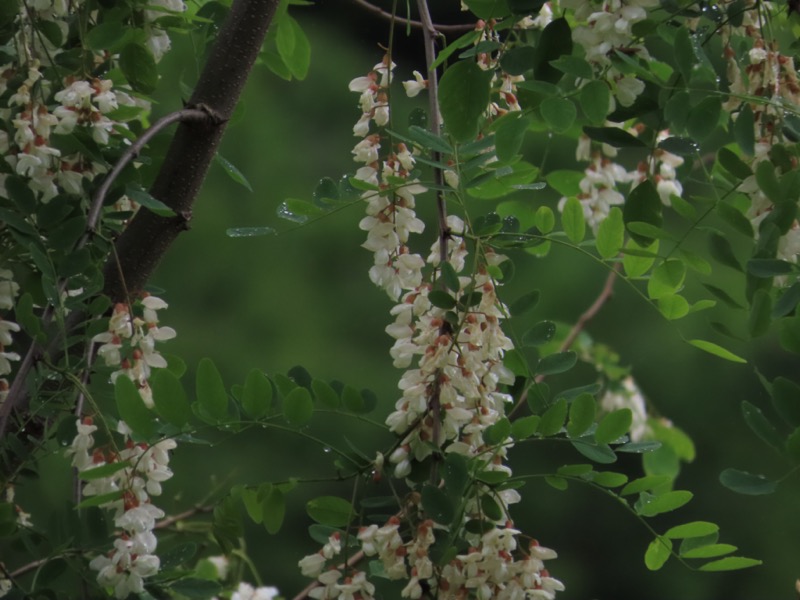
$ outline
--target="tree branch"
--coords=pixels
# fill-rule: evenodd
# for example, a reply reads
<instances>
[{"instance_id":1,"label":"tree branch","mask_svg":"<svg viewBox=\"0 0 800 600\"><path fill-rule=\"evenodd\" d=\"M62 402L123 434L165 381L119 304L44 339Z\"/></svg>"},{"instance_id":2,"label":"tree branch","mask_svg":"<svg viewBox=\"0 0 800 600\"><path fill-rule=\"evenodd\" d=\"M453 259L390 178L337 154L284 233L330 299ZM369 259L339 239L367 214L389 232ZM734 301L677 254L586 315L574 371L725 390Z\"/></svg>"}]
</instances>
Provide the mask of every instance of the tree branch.
<instances>
[{"instance_id":1,"label":"tree branch","mask_svg":"<svg viewBox=\"0 0 800 600\"><path fill-rule=\"evenodd\" d=\"M214 117L205 110L186 108L166 115L158 120L139 137L121 156L94 195L88 212L87 225L87 233L81 241L79 247L84 246L89 237L88 233L95 233L106 196L111 186L125 167L134 159L138 157L145 145L156 135L167 127L176 122L201 122Z\"/></svg>"},{"instance_id":2,"label":"tree branch","mask_svg":"<svg viewBox=\"0 0 800 600\"><path fill-rule=\"evenodd\" d=\"M365 0L352 0L352 2L366 11L381 18L392 22L397 25L403 25L418 29L425 29L426 27L424 20L420 21L396 16ZM449 25L439 24L434 28L442 33L465 33L470 30L474 29L474 24L453 24Z\"/></svg>"},{"instance_id":3,"label":"tree branch","mask_svg":"<svg viewBox=\"0 0 800 600\"><path fill-rule=\"evenodd\" d=\"M192 207L229 120L239 99L280 0L235 0L217 39L186 109L166 116L145 133L151 137L157 132L156 125L162 129L171 122L181 121L150 193L171 208L178 216L165 218L145 209L138 212L116 242L116 252L109 256L104 267L104 293L114 301L127 301L126 288L135 294L143 288L159 262L179 233L187 229ZM4 436L12 413L22 413L28 404L27 380L44 349L32 342L18 369L5 402L0 408L0 440ZM96 226L98 209L106 192L102 187L93 199L90 230ZM81 321L81 314L72 313L69 321L73 326ZM124 168L123 159L130 161L138 148L126 158L124 154L115 167ZM115 176L113 169L104 184L110 184Z\"/></svg>"},{"instance_id":4,"label":"tree branch","mask_svg":"<svg viewBox=\"0 0 800 600\"><path fill-rule=\"evenodd\" d=\"M125 300L120 271L128 289L134 294L141 290L178 234L188 229L192 206L215 154L228 121L232 115L262 44L268 27L280 2L279 0L237 0L233 5L187 106L215 115L215 122L181 122L150 193L171 208L178 216L165 218L146 210L138 212L116 243L119 265L113 260L107 261L104 271L105 284L104 293L115 302Z\"/></svg>"},{"instance_id":5,"label":"tree branch","mask_svg":"<svg viewBox=\"0 0 800 600\"><path fill-rule=\"evenodd\" d=\"M617 263L609 273L601 291L590 307L585 310L580 316L561 345L559 351L563 352L568 350L586 326L596 315L613 294L613 290L614 284L618 275L619 266ZM512 417L526 402L529 388L523 392L513 408L507 416ZM536 384L540 383L545 379L546 375L537 375L534 380Z\"/></svg>"}]
</instances>

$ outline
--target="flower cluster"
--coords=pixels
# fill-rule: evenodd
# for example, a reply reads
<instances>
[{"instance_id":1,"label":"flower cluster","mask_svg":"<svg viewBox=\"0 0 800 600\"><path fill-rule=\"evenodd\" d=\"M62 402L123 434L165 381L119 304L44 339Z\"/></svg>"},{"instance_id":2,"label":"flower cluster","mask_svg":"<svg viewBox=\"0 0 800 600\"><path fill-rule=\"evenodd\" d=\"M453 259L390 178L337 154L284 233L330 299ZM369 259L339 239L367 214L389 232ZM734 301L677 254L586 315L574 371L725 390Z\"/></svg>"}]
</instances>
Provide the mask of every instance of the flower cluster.
<instances>
[{"instance_id":1,"label":"flower cluster","mask_svg":"<svg viewBox=\"0 0 800 600\"><path fill-rule=\"evenodd\" d=\"M659 7L659 0L607 0L595 1L573 0L559 0L559 7L573 9L575 19L579 25L572 30L573 41L584 49L586 59L598 72L602 72L611 89L613 97L623 106L631 106L644 90L644 83L633 75L621 73L613 64L611 60L616 50L629 55L633 54L645 60L649 59L649 53L645 47L634 35L632 29L635 24L647 18L647 8ZM615 109L612 105L610 113Z\"/></svg>"},{"instance_id":2,"label":"flower cluster","mask_svg":"<svg viewBox=\"0 0 800 600\"><path fill-rule=\"evenodd\" d=\"M759 163L770 160L770 153L774 145L792 142L785 137L783 123L787 107L800 105L800 83L793 57L779 52L776 47L763 38L767 5L756 7L754 2L749 2L739 27L725 26L724 33L728 43L725 52L730 90L730 96L724 107L739 119L745 107L751 111L754 127L754 153L750 162L754 172ZM738 189L749 196L751 205L747 213L757 233L761 223L773 209L773 203L761 189L754 174L742 182ZM800 223L795 219L788 232L781 237L778 246L777 257L795 263L800 252ZM748 53L749 64L742 69L737 56L731 46L733 38L748 39L753 43Z\"/></svg>"},{"instance_id":3,"label":"flower cluster","mask_svg":"<svg viewBox=\"0 0 800 600\"><path fill-rule=\"evenodd\" d=\"M117 431L123 436L124 446L120 451L113 446L95 447L94 433L98 430L89 416L77 422L77 434L67 452L72 458L72 465L82 472L106 465L120 465L118 469L108 476L90 479L84 486L82 492L84 497L111 495L111 499L99 506L113 512L114 525L118 530L112 551L96 557L90 562L91 569L98 571L97 580L101 586L113 588L115 597L122 599L133 593L144 592L144 579L157 574L161 562L155 554L157 542L154 532L157 520L165 516L164 511L152 504L150 497L160 495L162 491L161 484L173 476L169 466L169 452L177 446L173 439L165 439L153 445L132 442L130 429L120 420Z\"/></svg>"},{"instance_id":4,"label":"flower cluster","mask_svg":"<svg viewBox=\"0 0 800 600\"><path fill-rule=\"evenodd\" d=\"M389 121L388 89L392 79L393 64L387 56L368 75L351 80L349 90L361 93L359 104L363 112L361 118L354 128L355 135L363 138L353 149L354 160L362 165L354 177L370 188L361 195L367 206L367 215L358 226L367 233L367 239L363 246L374 253L374 264L369 273L371 280L386 291L391 298L397 299L404 290L412 289L421 283L424 261L417 255L411 253L407 245L410 234L424 231L424 224L415 214L415 197L427 190L412 175L416 160L404 144L398 144L387 154L381 157L382 139L380 133L370 133L370 125L373 121L377 127L384 127Z\"/></svg>"},{"instance_id":5,"label":"flower cluster","mask_svg":"<svg viewBox=\"0 0 800 600\"><path fill-rule=\"evenodd\" d=\"M102 358L107 366L120 366L111 376L112 381L123 374L136 383L143 400L148 407L153 407L152 393L148 381L152 368L167 368L167 362L156 348L157 342L173 339L177 335L172 327L159 327L157 311L168 307L167 303L155 296L146 295L132 307L120 303L116 304L109 320L108 331L95 335L92 341L101 344L97 351L98 356ZM131 313L132 308L136 311Z\"/></svg>"},{"instance_id":6,"label":"flower cluster","mask_svg":"<svg viewBox=\"0 0 800 600\"><path fill-rule=\"evenodd\" d=\"M5 400L9 387L9 381L2 376L9 374L12 370L11 361L19 361L20 357L18 353L7 351L6 347L13 342L12 332L17 332L21 329L17 323L0 318L0 405ZM9 311L14 308L14 300L19 291L19 287L13 278L13 273L9 270L0 268L0 311Z\"/></svg>"},{"instance_id":7,"label":"flower cluster","mask_svg":"<svg viewBox=\"0 0 800 600\"><path fill-rule=\"evenodd\" d=\"M631 171L613 160L617 153L615 148L606 144L601 145L602 151L593 151L592 140L583 133L579 139L575 158L580 161L590 161L579 184L580 192L577 197L583 208L585 219L596 235L601 222L607 218L612 207L624 205L625 197L618 189L619 185L631 184L631 189L649 177L653 179L663 205L670 206L672 196L682 196L683 188L677 177L677 170L684 162L684 158L657 147L648 161L640 163L636 169ZM669 130L663 130L657 134L656 143L669 138ZM634 127L627 130L633 136L639 135L642 127ZM559 210L563 210L568 198L562 197L558 205ZM605 126L621 127L621 124L608 121Z\"/></svg>"}]
</instances>

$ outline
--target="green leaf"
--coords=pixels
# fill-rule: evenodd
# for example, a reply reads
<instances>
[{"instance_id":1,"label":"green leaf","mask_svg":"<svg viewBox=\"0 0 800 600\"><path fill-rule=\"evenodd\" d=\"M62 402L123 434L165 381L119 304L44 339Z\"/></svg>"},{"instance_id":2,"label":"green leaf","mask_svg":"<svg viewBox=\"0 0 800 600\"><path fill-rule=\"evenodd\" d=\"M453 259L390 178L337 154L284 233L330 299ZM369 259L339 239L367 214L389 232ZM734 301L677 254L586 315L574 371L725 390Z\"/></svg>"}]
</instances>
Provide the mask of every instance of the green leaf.
<instances>
[{"instance_id":1,"label":"green leaf","mask_svg":"<svg viewBox=\"0 0 800 600\"><path fill-rule=\"evenodd\" d=\"M510 307L510 313L515 316L521 315L533 309L538 303L540 297L540 293L537 289L533 291L525 294L512 303Z\"/></svg>"},{"instance_id":2,"label":"green leaf","mask_svg":"<svg viewBox=\"0 0 800 600\"><path fill-rule=\"evenodd\" d=\"M699 146L696 141L689 138L676 136L670 136L658 143L658 147L670 153L682 156L688 156L696 154L699 152Z\"/></svg>"},{"instance_id":3,"label":"green leaf","mask_svg":"<svg viewBox=\"0 0 800 600\"><path fill-rule=\"evenodd\" d=\"M571 75L583 79L592 80L594 76L592 65L584 59L576 56L567 55L563 55L556 60L550 61L550 65L566 74ZM586 87L597 82L590 80ZM608 87L603 84L606 88Z\"/></svg>"},{"instance_id":4,"label":"green leaf","mask_svg":"<svg viewBox=\"0 0 800 600\"><path fill-rule=\"evenodd\" d=\"M622 211L616 206L611 208L607 217L600 223L596 239L596 247L601 257L605 259L615 258L623 247L625 231Z\"/></svg>"},{"instance_id":5,"label":"green leaf","mask_svg":"<svg viewBox=\"0 0 800 600\"><path fill-rule=\"evenodd\" d=\"M149 384L152 390L154 404L157 412L164 420L181 429L192 417L193 413L182 384L176 375L168 369L155 369L149 379Z\"/></svg>"},{"instance_id":6,"label":"green leaf","mask_svg":"<svg viewBox=\"0 0 800 600\"><path fill-rule=\"evenodd\" d=\"M448 132L458 142L466 142L475 138L479 130L481 118L490 100L490 83L492 76L492 71L483 71L474 61L467 59L459 62L449 67L441 78L439 92L440 108L443 120Z\"/></svg>"},{"instance_id":7,"label":"green leaf","mask_svg":"<svg viewBox=\"0 0 800 600\"><path fill-rule=\"evenodd\" d=\"M786 441L786 451L790 458L796 463L800 463L800 427L797 427L788 437Z\"/></svg>"},{"instance_id":8,"label":"green leaf","mask_svg":"<svg viewBox=\"0 0 800 600\"><path fill-rule=\"evenodd\" d=\"M636 512L643 516L650 517L675 510L689 502L693 496L691 492L683 490L665 492L665 493L648 498L644 503L636 506Z\"/></svg>"},{"instance_id":9,"label":"green leaf","mask_svg":"<svg viewBox=\"0 0 800 600\"><path fill-rule=\"evenodd\" d=\"M340 397L332 387L327 383L318 379L314 379L311 384L311 388L317 401L323 406L330 409L337 409L340 405Z\"/></svg>"},{"instance_id":10,"label":"green leaf","mask_svg":"<svg viewBox=\"0 0 800 600\"><path fill-rule=\"evenodd\" d=\"M556 325L551 321L541 321L535 325L522 336L522 345L527 347L543 345L552 339L556 332Z\"/></svg>"},{"instance_id":11,"label":"green leaf","mask_svg":"<svg viewBox=\"0 0 800 600\"><path fill-rule=\"evenodd\" d=\"M130 184L126 186L126 195L132 200L158 215L164 217L175 216L174 211L168 206L154 197L148 192L142 189L136 184Z\"/></svg>"},{"instance_id":12,"label":"green leaf","mask_svg":"<svg viewBox=\"0 0 800 600\"><path fill-rule=\"evenodd\" d=\"M791 263L778 259L758 258L754 258L747 261L747 272L759 278L770 278L776 276L786 275L793 272L795 268Z\"/></svg>"},{"instance_id":13,"label":"green leaf","mask_svg":"<svg viewBox=\"0 0 800 600\"><path fill-rule=\"evenodd\" d=\"M594 422L596 411L596 402L593 396L587 393L583 393L576 397L571 403L569 413L569 421L567 424L567 432L570 437L578 437L587 431Z\"/></svg>"},{"instance_id":14,"label":"green leaf","mask_svg":"<svg viewBox=\"0 0 800 600\"><path fill-rule=\"evenodd\" d=\"M495 134L495 144L497 156L501 161L509 161L518 155L528 128L533 120L526 118L517 118L518 113L509 113L513 117L503 119Z\"/></svg>"},{"instance_id":15,"label":"green leaf","mask_svg":"<svg viewBox=\"0 0 800 600\"><path fill-rule=\"evenodd\" d=\"M682 318L688 314L691 310L687 300L682 296L675 294L671 294L662 297L658 299L658 307L660 312L669 320L676 320Z\"/></svg>"},{"instance_id":16,"label":"green leaf","mask_svg":"<svg viewBox=\"0 0 800 600\"><path fill-rule=\"evenodd\" d=\"M444 525L449 525L453 520L455 516L455 507L451 499L444 490L434 485L426 484L422 487L421 497L422 499L422 506L426 514L437 523Z\"/></svg>"},{"instance_id":17,"label":"green leaf","mask_svg":"<svg viewBox=\"0 0 800 600\"><path fill-rule=\"evenodd\" d=\"M748 103L745 103L739 113L737 118L734 122L733 129L734 136L737 143L743 152L749 156L753 156L755 149L755 139L754 116L751 108Z\"/></svg>"},{"instance_id":18,"label":"green leaf","mask_svg":"<svg viewBox=\"0 0 800 600\"><path fill-rule=\"evenodd\" d=\"M627 475L615 472L606 471L602 472L597 472L591 480L594 483L600 486L608 488L613 488L622 486L626 484L628 480Z\"/></svg>"},{"instance_id":19,"label":"green leaf","mask_svg":"<svg viewBox=\"0 0 800 600\"><path fill-rule=\"evenodd\" d=\"M722 104L720 100L717 96L708 96L695 105L690 108L686 125L689 136L695 140L702 141L709 137L714 131L719 123L722 112Z\"/></svg>"},{"instance_id":20,"label":"green leaf","mask_svg":"<svg viewBox=\"0 0 800 600\"><path fill-rule=\"evenodd\" d=\"M575 439L571 441L574 448L584 456L595 462L602 464L610 464L616 462L617 456L613 450L606 444L597 444L591 439L585 437L583 438Z\"/></svg>"},{"instance_id":21,"label":"green leaf","mask_svg":"<svg viewBox=\"0 0 800 600\"><path fill-rule=\"evenodd\" d=\"M679 260L671 259L662 263L654 269L652 274L648 282L648 294L651 299L658 299L673 294L681 289L686 276L686 268L683 262Z\"/></svg>"},{"instance_id":22,"label":"green leaf","mask_svg":"<svg viewBox=\"0 0 800 600\"><path fill-rule=\"evenodd\" d=\"M670 528L664 535L664 537L675 539L698 537L704 536L715 533L719 530L719 526L710 522L697 521L688 523Z\"/></svg>"},{"instance_id":23,"label":"green leaf","mask_svg":"<svg viewBox=\"0 0 800 600\"><path fill-rule=\"evenodd\" d=\"M567 416L568 406L567 401L562 398L549 407L542 416L539 425L537 433L543 437L549 437L557 434L561 429Z\"/></svg>"},{"instance_id":24,"label":"green leaf","mask_svg":"<svg viewBox=\"0 0 800 600\"><path fill-rule=\"evenodd\" d=\"M748 331L751 337L755 338L765 334L768 330L772 319L772 302L771 297L768 291L764 289L757 289L754 294L751 305L751 309L748 322Z\"/></svg>"},{"instance_id":25,"label":"green leaf","mask_svg":"<svg viewBox=\"0 0 800 600\"><path fill-rule=\"evenodd\" d=\"M621 495L624 496L635 494L645 491L652 490L668 484L672 481L672 477L665 475L648 475L630 482L621 490Z\"/></svg>"},{"instance_id":26,"label":"green leaf","mask_svg":"<svg viewBox=\"0 0 800 600\"><path fill-rule=\"evenodd\" d=\"M609 88L605 81L597 80L591 80L585 86L581 88L579 99L580 105L589 122L595 125L601 125L605 122L610 106L610 93Z\"/></svg>"},{"instance_id":27,"label":"green leaf","mask_svg":"<svg viewBox=\"0 0 800 600\"><path fill-rule=\"evenodd\" d=\"M772 401L775 408L779 415L790 425L794 427L800 426L800 386L794 382L784 377L778 377L773 381L772 388Z\"/></svg>"},{"instance_id":28,"label":"green leaf","mask_svg":"<svg viewBox=\"0 0 800 600\"><path fill-rule=\"evenodd\" d=\"M246 378L242 395L242 407L247 415L252 418L257 419L265 416L269 411L273 395L272 384L260 369L252 369L248 374Z\"/></svg>"},{"instance_id":29,"label":"green leaf","mask_svg":"<svg viewBox=\"0 0 800 600\"><path fill-rule=\"evenodd\" d=\"M717 233L712 233L709 237L711 255L716 260L727 267L741 272L743 270L741 265L733 252L730 241Z\"/></svg>"},{"instance_id":30,"label":"green leaf","mask_svg":"<svg viewBox=\"0 0 800 600\"><path fill-rule=\"evenodd\" d=\"M457 304L457 300L448 292L441 290L434 290L428 293L428 298L430 302L434 307L441 308L446 310L455 308Z\"/></svg>"},{"instance_id":31,"label":"green leaf","mask_svg":"<svg viewBox=\"0 0 800 600\"><path fill-rule=\"evenodd\" d=\"M623 217L626 225L633 222L644 222L660 229L662 223L661 200L656 188L650 180L646 180L634 188L628 196L623 208ZM651 243L652 239L635 233L628 227L631 237L643 246Z\"/></svg>"},{"instance_id":32,"label":"green leaf","mask_svg":"<svg viewBox=\"0 0 800 600\"><path fill-rule=\"evenodd\" d=\"M703 565L699 567L699 571L715 572L737 570L748 568L763 564L760 560L743 557L726 557Z\"/></svg>"},{"instance_id":33,"label":"green leaf","mask_svg":"<svg viewBox=\"0 0 800 600\"><path fill-rule=\"evenodd\" d=\"M199 362L196 374L196 394L198 403L203 415L213 422L223 421L227 415L228 409L228 396L221 375L211 359L203 358Z\"/></svg>"},{"instance_id":34,"label":"green leaf","mask_svg":"<svg viewBox=\"0 0 800 600\"><path fill-rule=\"evenodd\" d=\"M568 170L557 170L549 173L544 177L548 184L563 196L569 197L579 195L581 192L580 183L586 175L582 171Z\"/></svg>"},{"instance_id":35,"label":"green leaf","mask_svg":"<svg viewBox=\"0 0 800 600\"><path fill-rule=\"evenodd\" d=\"M648 569L654 571L659 570L667 561L671 555L672 547L672 541L660 535L650 543L645 554L645 564Z\"/></svg>"},{"instance_id":36,"label":"green leaf","mask_svg":"<svg viewBox=\"0 0 800 600\"><path fill-rule=\"evenodd\" d=\"M732 362L743 363L748 363L745 359L736 355L724 348L714 343L708 341L697 339L689 340L688 343L708 353Z\"/></svg>"},{"instance_id":37,"label":"green leaf","mask_svg":"<svg viewBox=\"0 0 800 600\"><path fill-rule=\"evenodd\" d=\"M623 265L626 275L631 278L639 277L646 273L655 261L654 255L658 251L659 241L657 240L647 246L641 245L635 240L631 238L625 246L625 252L623 256ZM639 252L645 252L647 255L640 255Z\"/></svg>"},{"instance_id":38,"label":"green leaf","mask_svg":"<svg viewBox=\"0 0 800 600\"><path fill-rule=\"evenodd\" d=\"M419 145L424 149L438 152L444 154L453 154L454 151L451 145L443 138L434 134L428 130L418 126L409 126L407 134L408 138Z\"/></svg>"},{"instance_id":39,"label":"green leaf","mask_svg":"<svg viewBox=\"0 0 800 600\"><path fill-rule=\"evenodd\" d=\"M754 475L744 471L728 468L721 473L719 479L723 486L735 492L746 495L764 495L773 493L777 488L779 482L766 479L763 475Z\"/></svg>"},{"instance_id":40,"label":"green leaf","mask_svg":"<svg viewBox=\"0 0 800 600\"><path fill-rule=\"evenodd\" d=\"M286 509L285 495L279 487L274 485L269 485L269 488L265 492L261 507L262 521L267 532L271 534L276 534L280 529L284 520Z\"/></svg>"},{"instance_id":41,"label":"green leaf","mask_svg":"<svg viewBox=\"0 0 800 600\"><path fill-rule=\"evenodd\" d=\"M253 189L251 185L241 171L234 165L218 153L216 153L214 159L220 165L228 176L235 182L241 185L252 193Z\"/></svg>"},{"instance_id":42,"label":"green leaf","mask_svg":"<svg viewBox=\"0 0 800 600\"><path fill-rule=\"evenodd\" d=\"M352 505L349 501L339 497L333 496L320 496L307 502L306 506L306 510L309 517L318 523L334 527L343 527L348 525L354 513Z\"/></svg>"},{"instance_id":43,"label":"green leaf","mask_svg":"<svg viewBox=\"0 0 800 600\"><path fill-rule=\"evenodd\" d=\"M535 223L539 230L544 234L550 233L553 229L555 225L555 216L551 208L547 206L541 206L536 210L535 217Z\"/></svg>"},{"instance_id":44,"label":"green leaf","mask_svg":"<svg viewBox=\"0 0 800 600\"><path fill-rule=\"evenodd\" d=\"M531 69L536 57L536 49L531 46L525 45L514 47L503 53L500 59L500 65L504 72L510 75L522 75Z\"/></svg>"},{"instance_id":45,"label":"green leaf","mask_svg":"<svg viewBox=\"0 0 800 600\"><path fill-rule=\"evenodd\" d=\"M127 44L121 52L119 58L119 65L122 72L133 90L145 94L150 94L156 89L158 81L158 72L155 60L153 56L142 44Z\"/></svg>"},{"instance_id":46,"label":"green leaf","mask_svg":"<svg viewBox=\"0 0 800 600\"><path fill-rule=\"evenodd\" d=\"M589 137L595 141L607 144L616 148L630 147L637 148L641 148L647 146L644 142L621 128L613 127L591 127L585 126L582 131Z\"/></svg>"},{"instance_id":47,"label":"green leaf","mask_svg":"<svg viewBox=\"0 0 800 600\"><path fill-rule=\"evenodd\" d=\"M571 351L567 351L549 355L539 360L535 372L540 375L552 375L562 373L572 368L577 363L577 356L575 352Z\"/></svg>"},{"instance_id":48,"label":"green leaf","mask_svg":"<svg viewBox=\"0 0 800 600\"><path fill-rule=\"evenodd\" d=\"M303 387L296 387L285 396L283 403L283 409L284 415L288 422L293 426L298 427L306 423L312 418L314 410L311 394L307 388Z\"/></svg>"},{"instance_id":49,"label":"green leaf","mask_svg":"<svg viewBox=\"0 0 800 600\"><path fill-rule=\"evenodd\" d=\"M723 147L718 152L717 159L721 166L732 175L740 180L745 179L753 174L752 169L730 149Z\"/></svg>"},{"instance_id":50,"label":"green leaf","mask_svg":"<svg viewBox=\"0 0 800 600\"><path fill-rule=\"evenodd\" d=\"M575 244L583 240L586 228L585 218L581 202L575 197L569 197L563 208L562 215L562 226L568 238Z\"/></svg>"},{"instance_id":51,"label":"green leaf","mask_svg":"<svg viewBox=\"0 0 800 600\"><path fill-rule=\"evenodd\" d=\"M90 481L109 477L121 470L131 467L131 464L129 460L109 463L101 466L79 471L78 476L81 480Z\"/></svg>"},{"instance_id":52,"label":"green leaf","mask_svg":"<svg viewBox=\"0 0 800 600\"><path fill-rule=\"evenodd\" d=\"M554 83L560 80L563 75L561 71L551 65L551 61L557 60L562 56L571 56L573 47L571 30L566 18L558 18L550 22L544 29L536 45L533 66L534 78L539 81Z\"/></svg>"},{"instance_id":53,"label":"green leaf","mask_svg":"<svg viewBox=\"0 0 800 600\"><path fill-rule=\"evenodd\" d=\"M493 446L501 444L507 440L511 433L511 423L507 418L503 417L485 429L483 434L484 440L488 445Z\"/></svg>"},{"instance_id":54,"label":"green leaf","mask_svg":"<svg viewBox=\"0 0 800 600\"><path fill-rule=\"evenodd\" d=\"M632 419L632 411L626 408L613 411L605 416L599 423L594 435L596 441L600 444L606 444L614 442L627 433L631 427Z\"/></svg>"},{"instance_id":55,"label":"green leaf","mask_svg":"<svg viewBox=\"0 0 800 600\"><path fill-rule=\"evenodd\" d=\"M552 487L560 491L568 490L568 481L562 477L550 476L545 476L545 482Z\"/></svg>"},{"instance_id":56,"label":"green leaf","mask_svg":"<svg viewBox=\"0 0 800 600\"><path fill-rule=\"evenodd\" d=\"M516 440L520 440L527 439L536 433L542 418L538 415L530 415L530 416L519 418L512 423L511 432L511 436Z\"/></svg>"},{"instance_id":57,"label":"green leaf","mask_svg":"<svg viewBox=\"0 0 800 600\"><path fill-rule=\"evenodd\" d=\"M796 354L800 354L800 312L798 312L793 319L783 319L781 322L780 340L781 346L787 350Z\"/></svg>"},{"instance_id":58,"label":"green leaf","mask_svg":"<svg viewBox=\"0 0 800 600\"><path fill-rule=\"evenodd\" d=\"M800 301L800 282L795 282L794 284L784 291L773 307L772 317L777 319L785 316L794 311Z\"/></svg>"},{"instance_id":59,"label":"green leaf","mask_svg":"<svg viewBox=\"0 0 800 600\"><path fill-rule=\"evenodd\" d=\"M744 419L746 423L757 436L781 454L783 451L783 440L775 428L758 407L746 401L742 401L741 406Z\"/></svg>"},{"instance_id":60,"label":"green leaf","mask_svg":"<svg viewBox=\"0 0 800 600\"><path fill-rule=\"evenodd\" d=\"M300 81L306 78L310 64L311 46L307 37L295 19L288 14L284 14L278 22L278 28L276 38L278 53L291 74Z\"/></svg>"},{"instance_id":61,"label":"green leaf","mask_svg":"<svg viewBox=\"0 0 800 600\"><path fill-rule=\"evenodd\" d=\"M756 180L761 191L775 204L780 204L783 199L783 195L775 173L775 168L771 162L766 160L759 163L756 169Z\"/></svg>"},{"instance_id":62,"label":"green leaf","mask_svg":"<svg viewBox=\"0 0 800 600\"><path fill-rule=\"evenodd\" d=\"M540 105L540 110L543 118L553 131L557 133L564 133L572 126L577 116L577 110L573 102L565 98L559 97L551 97L543 100Z\"/></svg>"},{"instance_id":63,"label":"green leaf","mask_svg":"<svg viewBox=\"0 0 800 600\"><path fill-rule=\"evenodd\" d=\"M729 544L710 544L708 545L696 547L680 553L681 557L688 559L703 558L712 558L725 555L735 551L739 548Z\"/></svg>"},{"instance_id":64,"label":"green leaf","mask_svg":"<svg viewBox=\"0 0 800 600\"><path fill-rule=\"evenodd\" d=\"M117 377L114 385L115 399L118 411L122 420L138 435L146 439L151 437L155 430L155 421L153 413L146 406L136 385L124 374Z\"/></svg>"},{"instance_id":65,"label":"green leaf","mask_svg":"<svg viewBox=\"0 0 800 600\"><path fill-rule=\"evenodd\" d=\"M82 509L97 506L101 506L119 500L123 494L123 490L119 490L103 494L89 497L83 500L75 506L75 509Z\"/></svg>"}]
</instances>

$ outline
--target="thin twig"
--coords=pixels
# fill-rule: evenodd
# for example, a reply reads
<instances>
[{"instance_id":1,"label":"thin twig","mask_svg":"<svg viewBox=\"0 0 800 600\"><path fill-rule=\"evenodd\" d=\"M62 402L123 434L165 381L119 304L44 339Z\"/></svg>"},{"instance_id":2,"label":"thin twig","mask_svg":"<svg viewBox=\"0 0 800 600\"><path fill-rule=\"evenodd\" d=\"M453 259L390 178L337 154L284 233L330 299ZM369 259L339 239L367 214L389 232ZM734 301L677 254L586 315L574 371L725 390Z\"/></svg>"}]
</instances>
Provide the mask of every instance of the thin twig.
<instances>
[{"instance_id":1,"label":"thin twig","mask_svg":"<svg viewBox=\"0 0 800 600\"><path fill-rule=\"evenodd\" d=\"M586 326L596 315L612 295L614 284L617 278L619 266L618 263L609 273L601 291L590 307L583 312L566 337L559 350L561 352L567 351L571 346ZM524 390L519 399L507 416L512 417L526 402L529 388ZM540 374L534 378L535 384L539 384L545 379L546 375Z\"/></svg>"},{"instance_id":2,"label":"thin twig","mask_svg":"<svg viewBox=\"0 0 800 600\"><path fill-rule=\"evenodd\" d=\"M384 10L379 7L372 4L366 0L352 0L353 3L359 6L368 12L387 20L395 22L393 24L408 26L418 29L425 29L424 19L420 21L396 16L389 12ZM464 33L473 29L475 24L437 24L435 29L443 33Z\"/></svg>"},{"instance_id":3,"label":"thin twig","mask_svg":"<svg viewBox=\"0 0 800 600\"><path fill-rule=\"evenodd\" d=\"M167 528L178 522L194 516L198 514L204 514L212 511L214 507L210 506L196 505L196 506L181 513L164 519L160 521L155 525L155 529L162 529Z\"/></svg>"},{"instance_id":4,"label":"thin twig","mask_svg":"<svg viewBox=\"0 0 800 600\"><path fill-rule=\"evenodd\" d=\"M144 147L153 137L166 128L176 122L202 122L214 118L207 109L199 108L185 108L163 116L159 119L140 136L121 156L94 195L88 214L87 223L87 231L95 232L106 196L111 186L126 166L137 157ZM80 246L84 245L88 236L81 240Z\"/></svg>"}]
</instances>

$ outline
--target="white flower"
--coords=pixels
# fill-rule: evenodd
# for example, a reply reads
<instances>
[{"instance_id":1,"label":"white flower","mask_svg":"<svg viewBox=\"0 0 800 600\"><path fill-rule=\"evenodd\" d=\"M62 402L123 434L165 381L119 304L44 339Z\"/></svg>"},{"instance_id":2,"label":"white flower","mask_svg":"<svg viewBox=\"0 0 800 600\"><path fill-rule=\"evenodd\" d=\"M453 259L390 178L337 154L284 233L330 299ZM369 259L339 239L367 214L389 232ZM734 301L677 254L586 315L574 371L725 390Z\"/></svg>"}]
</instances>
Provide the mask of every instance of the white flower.
<instances>
[{"instance_id":1,"label":"white flower","mask_svg":"<svg viewBox=\"0 0 800 600\"><path fill-rule=\"evenodd\" d=\"M428 84L427 80L423 78L422 74L418 71L412 71L415 79L410 81L404 81L403 84L405 90L408 97L416 97L422 90L427 88Z\"/></svg>"}]
</instances>

